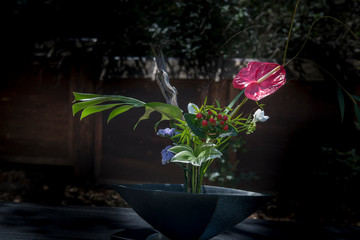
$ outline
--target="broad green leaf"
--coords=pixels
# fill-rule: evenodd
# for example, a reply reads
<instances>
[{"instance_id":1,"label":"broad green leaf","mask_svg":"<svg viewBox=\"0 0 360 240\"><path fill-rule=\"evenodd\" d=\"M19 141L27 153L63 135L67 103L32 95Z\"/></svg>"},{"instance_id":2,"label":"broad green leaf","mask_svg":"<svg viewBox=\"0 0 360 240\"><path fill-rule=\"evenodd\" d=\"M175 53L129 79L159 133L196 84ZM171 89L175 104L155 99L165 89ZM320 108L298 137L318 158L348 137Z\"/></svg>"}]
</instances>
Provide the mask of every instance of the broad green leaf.
<instances>
[{"instance_id":1,"label":"broad green leaf","mask_svg":"<svg viewBox=\"0 0 360 240\"><path fill-rule=\"evenodd\" d=\"M196 158L192 152L186 151L182 151L175 155L171 160L171 162L189 163L194 164L192 165L200 166L197 163Z\"/></svg>"},{"instance_id":2,"label":"broad green leaf","mask_svg":"<svg viewBox=\"0 0 360 240\"><path fill-rule=\"evenodd\" d=\"M102 105L92 106L85 108L82 112L80 119L82 119L87 116L91 114L99 112L110 109L117 106L122 105L120 104L108 104L106 105Z\"/></svg>"},{"instance_id":3,"label":"broad green leaf","mask_svg":"<svg viewBox=\"0 0 360 240\"><path fill-rule=\"evenodd\" d=\"M110 114L107 121L109 123L111 119L112 119L116 116L127 111L132 108L134 107L130 105L123 105L125 106L121 106L113 110Z\"/></svg>"},{"instance_id":4,"label":"broad green leaf","mask_svg":"<svg viewBox=\"0 0 360 240\"><path fill-rule=\"evenodd\" d=\"M337 92L338 100L340 109L341 117L342 122L344 118L345 106L344 98L342 90L339 86Z\"/></svg>"},{"instance_id":5,"label":"broad green leaf","mask_svg":"<svg viewBox=\"0 0 360 240\"><path fill-rule=\"evenodd\" d=\"M195 114L185 113L184 116L185 120L192 131L195 135L203 139L206 138L206 133L204 129L202 128L201 124L196 121L196 116Z\"/></svg>"},{"instance_id":6,"label":"broad green leaf","mask_svg":"<svg viewBox=\"0 0 360 240\"><path fill-rule=\"evenodd\" d=\"M195 151L200 153L196 156L199 158L198 160L200 164L211 159L219 158L223 155L220 151L216 149L214 144L205 144L201 146Z\"/></svg>"},{"instance_id":7,"label":"broad green leaf","mask_svg":"<svg viewBox=\"0 0 360 240\"><path fill-rule=\"evenodd\" d=\"M195 149L195 154L198 155L199 153L211 148L215 147L215 144L213 143L205 143L199 146Z\"/></svg>"},{"instance_id":8,"label":"broad green leaf","mask_svg":"<svg viewBox=\"0 0 360 240\"><path fill-rule=\"evenodd\" d=\"M158 102L151 102L145 104L146 108L151 109L153 110L149 113L149 114L153 111L157 111L158 112L162 115L160 121L158 121L154 126L155 130L155 132L159 123L165 120L180 119L182 119L182 113L181 109L175 106L169 104ZM141 120L148 119L148 116L146 116L146 118L139 119L138 124Z\"/></svg>"},{"instance_id":9,"label":"broad green leaf","mask_svg":"<svg viewBox=\"0 0 360 240\"><path fill-rule=\"evenodd\" d=\"M177 154L183 151L186 151L193 152L193 150L190 146L186 145L178 145L174 146L167 150L173 152L175 154Z\"/></svg>"},{"instance_id":10,"label":"broad green leaf","mask_svg":"<svg viewBox=\"0 0 360 240\"><path fill-rule=\"evenodd\" d=\"M134 129L135 129L140 122L140 121L148 119L150 114L155 111L155 110L151 108L146 106L145 109L145 113L139 118L137 123L135 124Z\"/></svg>"},{"instance_id":11,"label":"broad green leaf","mask_svg":"<svg viewBox=\"0 0 360 240\"><path fill-rule=\"evenodd\" d=\"M145 106L151 108L165 116L167 117L162 120L169 120L177 118L178 119L182 119L182 110L179 108L173 105L168 104L159 102L149 102L151 103L146 103Z\"/></svg>"},{"instance_id":12,"label":"broad green leaf","mask_svg":"<svg viewBox=\"0 0 360 240\"><path fill-rule=\"evenodd\" d=\"M108 100L107 99L106 97L96 97L92 99L87 101L75 103L72 106L73 115L74 115L78 112L84 109L85 108L102 103Z\"/></svg>"}]
</instances>

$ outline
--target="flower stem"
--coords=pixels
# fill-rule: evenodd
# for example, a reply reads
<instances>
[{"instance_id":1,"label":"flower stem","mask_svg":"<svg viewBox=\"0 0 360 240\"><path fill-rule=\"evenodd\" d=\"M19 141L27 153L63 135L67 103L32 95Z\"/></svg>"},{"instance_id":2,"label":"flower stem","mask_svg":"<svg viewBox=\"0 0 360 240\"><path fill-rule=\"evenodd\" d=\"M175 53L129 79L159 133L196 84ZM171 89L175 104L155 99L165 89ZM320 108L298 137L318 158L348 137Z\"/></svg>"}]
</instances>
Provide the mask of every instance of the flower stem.
<instances>
[{"instance_id":1,"label":"flower stem","mask_svg":"<svg viewBox=\"0 0 360 240\"><path fill-rule=\"evenodd\" d=\"M185 192L188 192L188 178L189 174L188 172L189 168L188 165L190 164L186 164L186 166L184 168L184 175L185 179L184 188Z\"/></svg>"},{"instance_id":2,"label":"flower stem","mask_svg":"<svg viewBox=\"0 0 360 240\"><path fill-rule=\"evenodd\" d=\"M192 193L196 193L196 168L193 164L192 171L192 187L191 191Z\"/></svg>"},{"instance_id":3,"label":"flower stem","mask_svg":"<svg viewBox=\"0 0 360 240\"><path fill-rule=\"evenodd\" d=\"M248 99L246 96L242 101L234 110L230 115L231 118L233 118L239 110L246 102Z\"/></svg>"},{"instance_id":4,"label":"flower stem","mask_svg":"<svg viewBox=\"0 0 360 240\"><path fill-rule=\"evenodd\" d=\"M297 0L293 14L290 27L288 34L287 40L284 53L283 60L283 65L285 65L286 61L286 57L289 43L292 30L295 16L296 15L297 7L300 1L301 0Z\"/></svg>"}]
</instances>

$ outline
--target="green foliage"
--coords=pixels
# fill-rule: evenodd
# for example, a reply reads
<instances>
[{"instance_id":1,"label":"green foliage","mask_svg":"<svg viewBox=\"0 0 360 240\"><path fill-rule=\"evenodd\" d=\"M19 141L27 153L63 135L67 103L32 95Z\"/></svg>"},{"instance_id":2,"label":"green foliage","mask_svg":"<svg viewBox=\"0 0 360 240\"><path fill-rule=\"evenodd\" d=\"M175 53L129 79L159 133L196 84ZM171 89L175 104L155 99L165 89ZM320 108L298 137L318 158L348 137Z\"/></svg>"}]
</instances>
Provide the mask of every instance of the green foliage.
<instances>
[{"instance_id":1,"label":"green foliage","mask_svg":"<svg viewBox=\"0 0 360 240\"><path fill-rule=\"evenodd\" d=\"M193 150L192 148L187 145L176 145L168 150L176 154L175 155L172 159L171 162L189 163L193 165L194 166L200 166L205 163L211 160L216 158L220 158L223 154L218 150L216 148L216 144L206 143L198 146Z\"/></svg>"},{"instance_id":2,"label":"green foliage","mask_svg":"<svg viewBox=\"0 0 360 240\"><path fill-rule=\"evenodd\" d=\"M108 122L117 116L135 107L135 108L144 107L145 111L144 115L140 117L134 128L138 125L139 122L143 120L148 119L150 114L155 111L161 114L161 120L155 125L155 129L159 122L166 120L182 119L182 111L177 107L172 105L159 102L155 102L145 103L139 100L132 98L119 95L104 95L81 93L74 92L75 99L72 106L73 114L74 116L77 112L82 111L81 115L81 119L92 114L99 112L105 111L110 109L115 108L108 117ZM108 102L116 102L110 104Z\"/></svg>"}]
</instances>

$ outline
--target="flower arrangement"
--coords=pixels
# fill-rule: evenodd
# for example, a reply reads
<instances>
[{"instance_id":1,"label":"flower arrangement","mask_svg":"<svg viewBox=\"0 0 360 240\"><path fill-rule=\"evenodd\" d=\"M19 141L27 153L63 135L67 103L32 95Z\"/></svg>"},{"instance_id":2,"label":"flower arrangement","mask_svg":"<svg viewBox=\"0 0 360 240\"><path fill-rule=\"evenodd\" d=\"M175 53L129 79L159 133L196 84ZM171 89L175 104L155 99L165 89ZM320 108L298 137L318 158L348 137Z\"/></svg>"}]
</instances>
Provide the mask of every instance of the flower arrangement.
<instances>
[{"instance_id":1,"label":"flower arrangement","mask_svg":"<svg viewBox=\"0 0 360 240\"><path fill-rule=\"evenodd\" d=\"M285 71L283 66L274 63L250 62L247 67L241 69L234 79L233 84L234 87L242 90L226 107L222 107L217 100L215 105L209 105L206 100L200 107L193 103L188 104L188 112L184 114L181 109L173 105L157 102L145 103L136 99L119 95L115 96L102 95L79 93L74 92L75 100L73 107L73 115L82 110L81 119L93 113L115 108L108 117L108 121L118 115L136 107L145 107L145 111L144 115L140 117L134 128L135 128L140 121L148 119L150 114L155 111L160 113L162 116L161 120L154 125L156 130L160 121L169 120L170 127L157 130L157 135L171 140L172 144L165 147L161 152L162 160L162 164L175 163L179 165L184 169L185 183L185 189L193 193L200 193L205 172L214 160L222 157L222 150L226 147L231 137L235 136L242 132L249 134L255 131L257 122L265 122L269 117L265 115L263 108L259 103L259 109L254 113L247 116L240 112L240 109L245 103L249 99L257 101L277 91L281 86L285 84ZM234 108L235 103L238 102L241 97L243 97L239 104ZM116 102L111 104L101 104L109 102Z\"/></svg>"}]
</instances>

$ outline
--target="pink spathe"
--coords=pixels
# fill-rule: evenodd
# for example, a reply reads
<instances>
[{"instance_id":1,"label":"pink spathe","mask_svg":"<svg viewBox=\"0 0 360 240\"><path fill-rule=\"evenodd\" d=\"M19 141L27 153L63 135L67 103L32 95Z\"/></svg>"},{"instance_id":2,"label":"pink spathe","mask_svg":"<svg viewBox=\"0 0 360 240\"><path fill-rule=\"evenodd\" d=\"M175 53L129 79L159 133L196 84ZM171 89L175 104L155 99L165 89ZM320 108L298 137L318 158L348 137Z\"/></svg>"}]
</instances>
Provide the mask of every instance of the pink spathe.
<instances>
[{"instance_id":1,"label":"pink spathe","mask_svg":"<svg viewBox=\"0 0 360 240\"><path fill-rule=\"evenodd\" d=\"M240 89L245 89L245 96L252 100L257 101L267 96L272 94L285 84L286 80L286 73L284 67L280 65L275 63L259 62L250 62L247 67L241 69L234 79L233 84L234 87Z\"/></svg>"}]
</instances>

